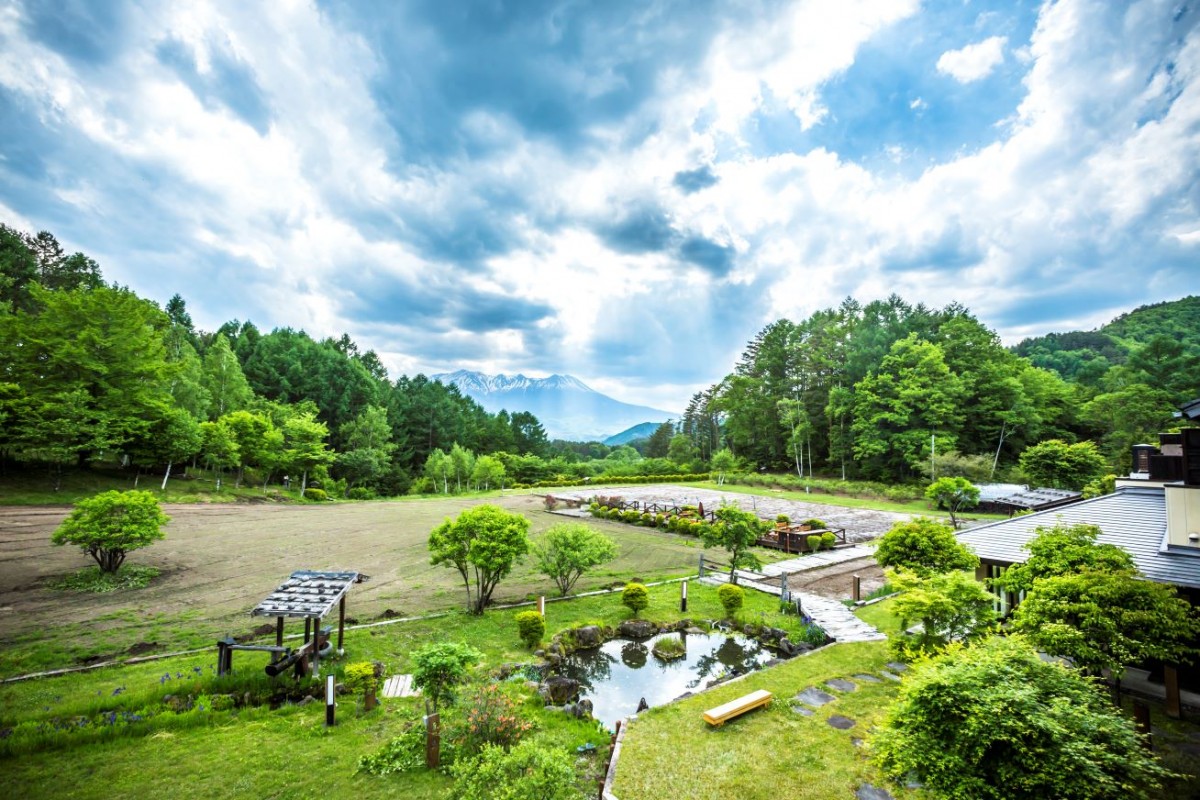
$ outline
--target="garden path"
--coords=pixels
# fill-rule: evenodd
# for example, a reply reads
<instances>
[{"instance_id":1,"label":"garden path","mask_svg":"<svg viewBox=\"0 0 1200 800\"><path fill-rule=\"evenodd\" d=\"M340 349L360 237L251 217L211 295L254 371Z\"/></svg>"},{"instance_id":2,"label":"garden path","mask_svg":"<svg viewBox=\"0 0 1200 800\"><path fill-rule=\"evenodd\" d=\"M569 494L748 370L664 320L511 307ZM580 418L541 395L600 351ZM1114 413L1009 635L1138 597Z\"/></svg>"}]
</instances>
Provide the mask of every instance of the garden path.
<instances>
[{"instance_id":1,"label":"garden path","mask_svg":"<svg viewBox=\"0 0 1200 800\"><path fill-rule=\"evenodd\" d=\"M791 591L791 598L800 600L803 611L832 638L838 642L871 641L886 640L886 635L862 620L840 601L805 592ZM740 574L738 580L739 585L779 596L781 592L780 587L759 582ZM728 582L728 575L723 573L709 573L699 580L710 585L717 585Z\"/></svg>"}]
</instances>

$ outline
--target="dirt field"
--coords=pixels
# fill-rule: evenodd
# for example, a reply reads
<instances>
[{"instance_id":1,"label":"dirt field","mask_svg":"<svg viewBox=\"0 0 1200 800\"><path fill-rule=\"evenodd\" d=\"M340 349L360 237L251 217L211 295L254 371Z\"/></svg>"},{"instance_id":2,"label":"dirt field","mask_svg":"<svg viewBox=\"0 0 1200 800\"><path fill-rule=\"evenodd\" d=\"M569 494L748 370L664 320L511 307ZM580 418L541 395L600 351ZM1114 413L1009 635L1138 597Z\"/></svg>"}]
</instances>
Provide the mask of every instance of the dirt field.
<instances>
[{"instance_id":1,"label":"dirt field","mask_svg":"<svg viewBox=\"0 0 1200 800\"><path fill-rule=\"evenodd\" d=\"M148 589L103 595L67 593L48 589L47 582L92 563L78 548L51 546L50 535L69 510L64 507L2 507L0 517L0 675L10 675L27 661L13 650L49 649L75 661L147 649L159 650L209 643L219 635L246 633L256 625L247 612L295 569L349 569L370 575L370 581L351 590L347 615L366 622L390 611L403 616L460 606L463 597L457 571L430 566L426 543L429 531L447 516L483 501L476 499L440 499L334 505L184 505L165 508L172 517L165 540L130 555L129 562L157 567L163 572ZM649 579L692 570L700 549L694 539L605 521L592 522L619 542L620 557L597 573L580 579L576 592L634 578ZM495 598L499 602L522 599L530 593L552 594L554 586L527 562L499 585ZM534 537L562 518L544 512L540 496L522 495L489 500L526 514L533 523Z\"/></svg>"}]
</instances>

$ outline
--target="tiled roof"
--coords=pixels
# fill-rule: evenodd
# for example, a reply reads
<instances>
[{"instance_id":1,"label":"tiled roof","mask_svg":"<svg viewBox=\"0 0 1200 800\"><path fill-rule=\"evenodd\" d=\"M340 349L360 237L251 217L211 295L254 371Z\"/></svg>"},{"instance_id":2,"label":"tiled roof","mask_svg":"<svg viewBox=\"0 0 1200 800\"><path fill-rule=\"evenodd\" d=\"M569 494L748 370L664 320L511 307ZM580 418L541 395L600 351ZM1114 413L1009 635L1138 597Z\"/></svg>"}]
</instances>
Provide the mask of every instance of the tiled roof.
<instances>
[{"instance_id":1,"label":"tiled roof","mask_svg":"<svg viewBox=\"0 0 1200 800\"><path fill-rule=\"evenodd\" d=\"M251 612L252 616L323 618L328 615L353 584L365 581L369 577L357 572L305 571L296 571L270 595L257 605Z\"/></svg>"},{"instance_id":2,"label":"tiled roof","mask_svg":"<svg viewBox=\"0 0 1200 800\"><path fill-rule=\"evenodd\" d=\"M1116 545L1130 553L1138 570L1149 580L1200 589L1200 553L1165 551L1166 529L1167 525L1165 495L1161 488L1121 488L1115 493L963 531L958 538L983 559L1011 563L1022 563L1029 553L1021 547L1036 535L1036 528L1084 523L1100 526L1101 532L1097 542Z\"/></svg>"}]
</instances>

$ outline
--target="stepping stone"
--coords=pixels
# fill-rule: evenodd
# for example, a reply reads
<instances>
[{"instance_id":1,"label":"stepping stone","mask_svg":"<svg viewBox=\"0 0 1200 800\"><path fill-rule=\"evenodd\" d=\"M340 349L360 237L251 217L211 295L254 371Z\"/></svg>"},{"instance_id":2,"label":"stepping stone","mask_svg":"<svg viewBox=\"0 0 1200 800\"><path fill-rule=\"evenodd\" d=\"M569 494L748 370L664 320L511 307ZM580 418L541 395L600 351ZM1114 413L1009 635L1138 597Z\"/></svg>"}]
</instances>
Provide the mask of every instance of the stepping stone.
<instances>
[{"instance_id":1,"label":"stepping stone","mask_svg":"<svg viewBox=\"0 0 1200 800\"><path fill-rule=\"evenodd\" d=\"M828 724L840 730L847 730L855 726L856 721L847 717L839 715L832 715L827 720Z\"/></svg>"},{"instance_id":2,"label":"stepping stone","mask_svg":"<svg viewBox=\"0 0 1200 800\"><path fill-rule=\"evenodd\" d=\"M847 692L855 691L857 688L856 684L844 679L836 678L825 682L826 686L838 691Z\"/></svg>"},{"instance_id":3,"label":"stepping stone","mask_svg":"<svg viewBox=\"0 0 1200 800\"><path fill-rule=\"evenodd\" d=\"M809 687L796 695L794 699L802 703L815 707L819 707L830 702L834 701L836 697L828 693L814 687Z\"/></svg>"},{"instance_id":4,"label":"stepping stone","mask_svg":"<svg viewBox=\"0 0 1200 800\"><path fill-rule=\"evenodd\" d=\"M791 707L792 711L802 716L813 716L815 712L813 710L803 706L793 705Z\"/></svg>"},{"instance_id":5,"label":"stepping stone","mask_svg":"<svg viewBox=\"0 0 1200 800\"><path fill-rule=\"evenodd\" d=\"M388 698L420 696L420 690L413 687L412 682L413 677L411 674L393 675L386 679L383 688L383 697Z\"/></svg>"},{"instance_id":6,"label":"stepping stone","mask_svg":"<svg viewBox=\"0 0 1200 800\"><path fill-rule=\"evenodd\" d=\"M896 673L902 673L908 670L908 665L900 662L888 662L884 665L889 669Z\"/></svg>"},{"instance_id":7,"label":"stepping stone","mask_svg":"<svg viewBox=\"0 0 1200 800\"><path fill-rule=\"evenodd\" d=\"M886 670L881 670L879 674L884 678L893 681L900 681L901 677L897 675Z\"/></svg>"},{"instance_id":8,"label":"stepping stone","mask_svg":"<svg viewBox=\"0 0 1200 800\"><path fill-rule=\"evenodd\" d=\"M870 784L863 784L855 793L856 800L894 800L893 796L885 789L875 787Z\"/></svg>"},{"instance_id":9,"label":"stepping stone","mask_svg":"<svg viewBox=\"0 0 1200 800\"><path fill-rule=\"evenodd\" d=\"M876 676L868 674L856 674L851 676L860 681L870 683L881 683L880 679Z\"/></svg>"},{"instance_id":10,"label":"stepping stone","mask_svg":"<svg viewBox=\"0 0 1200 800\"><path fill-rule=\"evenodd\" d=\"M864 739L856 737L852 737L851 740L852 745L860 748L864 746Z\"/></svg>"}]
</instances>

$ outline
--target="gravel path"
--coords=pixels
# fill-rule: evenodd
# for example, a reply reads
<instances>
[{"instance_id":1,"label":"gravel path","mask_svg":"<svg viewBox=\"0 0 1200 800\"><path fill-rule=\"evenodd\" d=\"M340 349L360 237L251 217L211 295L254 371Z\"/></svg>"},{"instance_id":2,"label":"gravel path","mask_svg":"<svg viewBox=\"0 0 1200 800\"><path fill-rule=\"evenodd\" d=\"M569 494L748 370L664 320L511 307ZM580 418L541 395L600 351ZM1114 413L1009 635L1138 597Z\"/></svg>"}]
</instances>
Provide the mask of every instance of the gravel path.
<instances>
[{"instance_id":1,"label":"gravel path","mask_svg":"<svg viewBox=\"0 0 1200 800\"><path fill-rule=\"evenodd\" d=\"M911 519L913 515L868 509L854 508L718 490L669 485L594 486L566 491L555 491L554 496L561 499L587 499L599 494L620 496L623 500L675 505L696 505L702 502L706 510L718 509L723 503L736 503L744 510L753 511L762 518L771 519L784 513L794 522L810 518L820 519L833 528L845 528L848 542L858 543L875 539L890 529L894 523Z\"/></svg>"}]
</instances>

